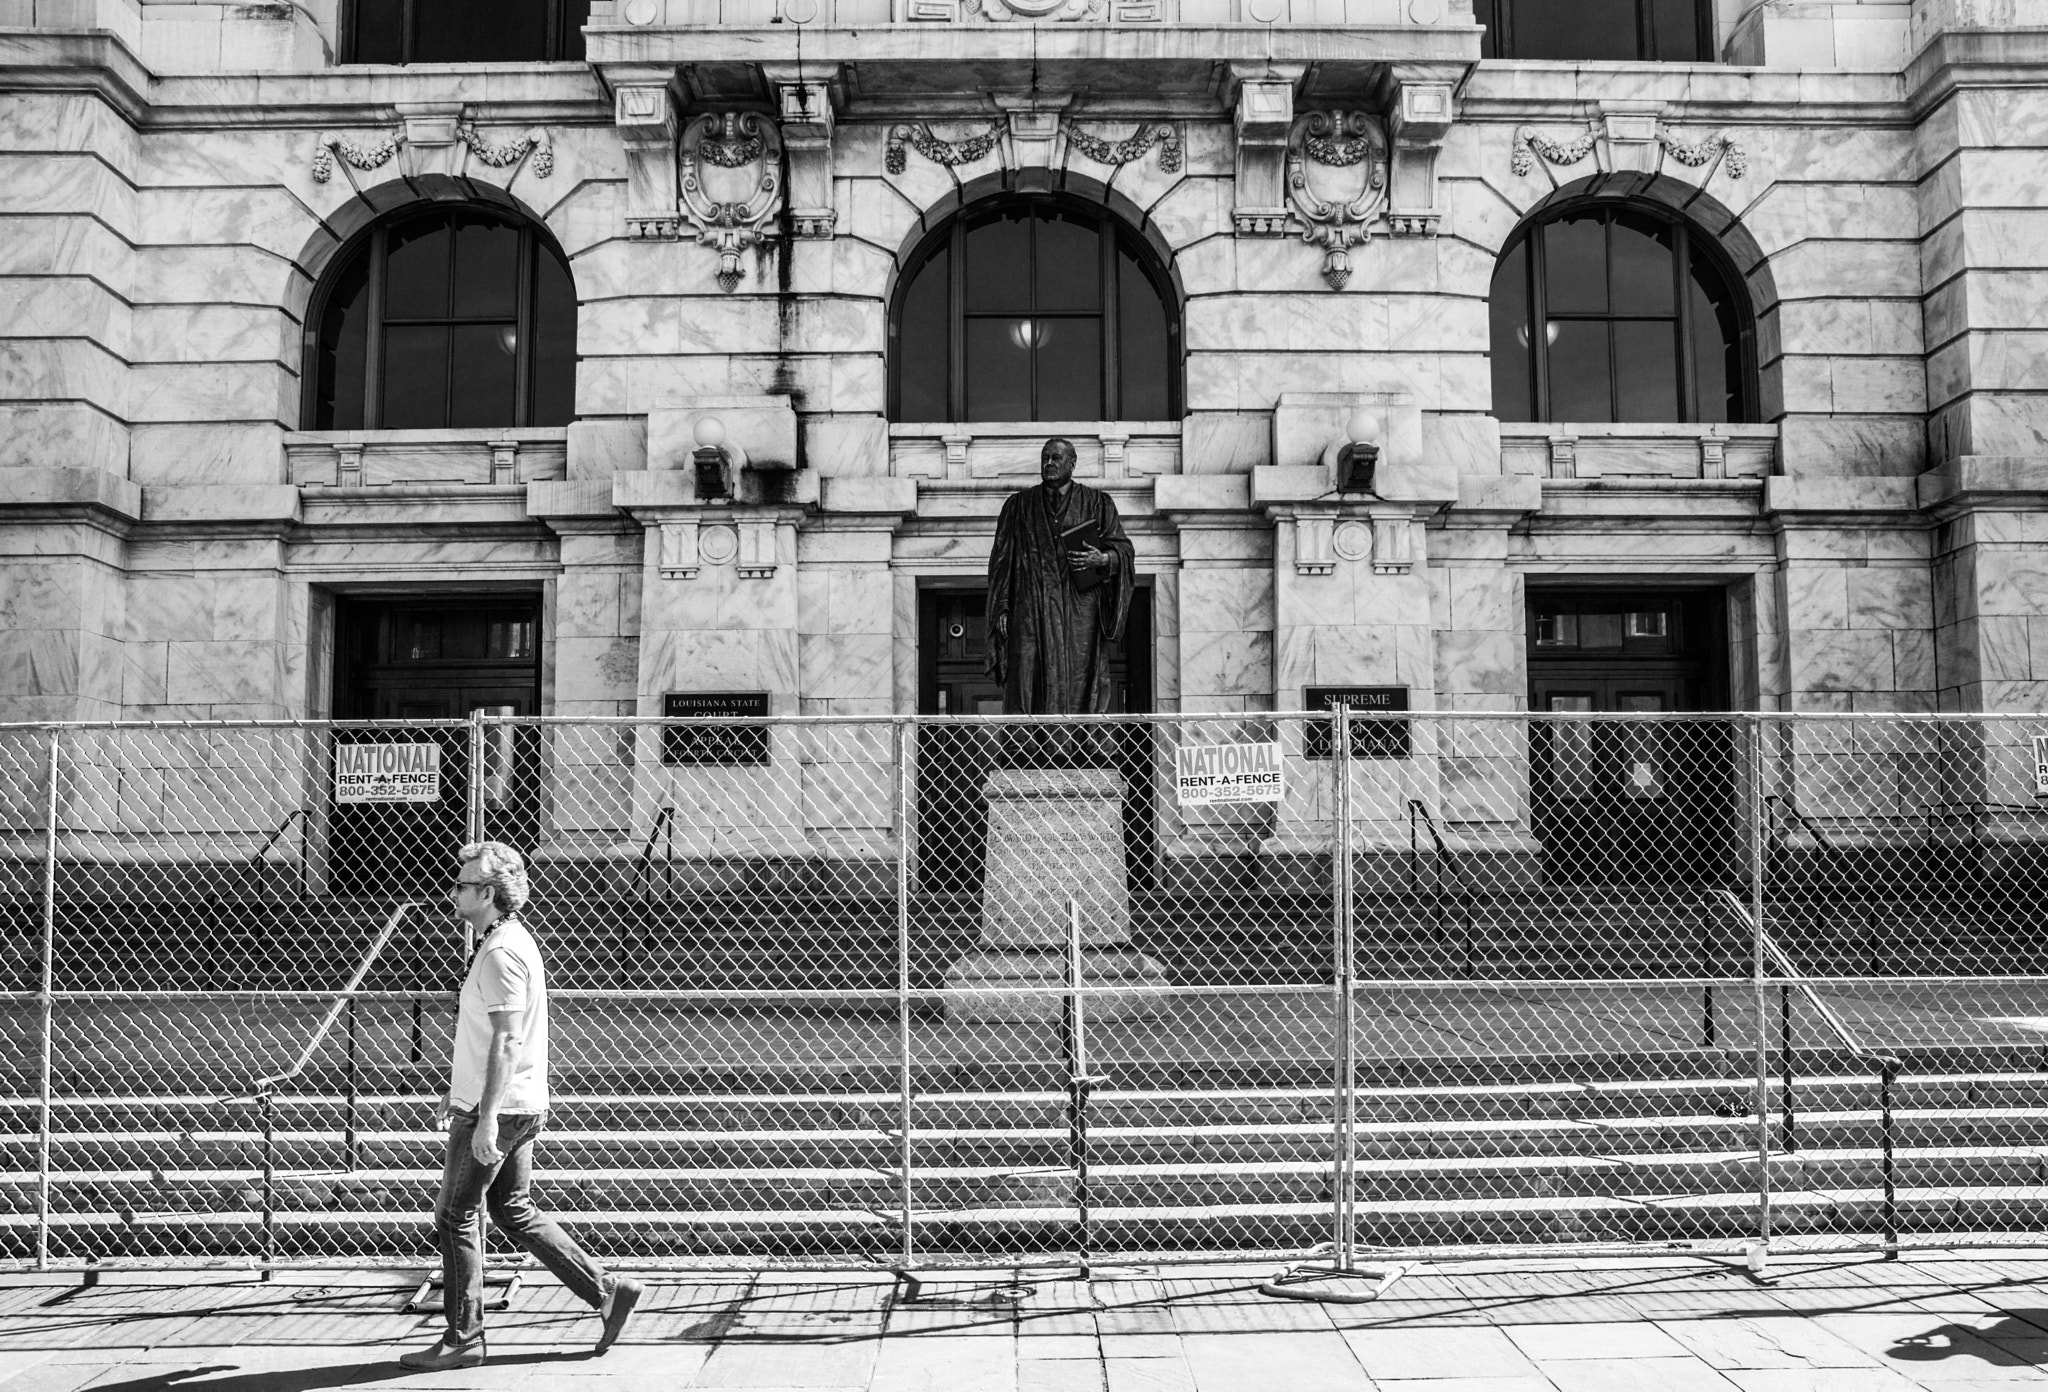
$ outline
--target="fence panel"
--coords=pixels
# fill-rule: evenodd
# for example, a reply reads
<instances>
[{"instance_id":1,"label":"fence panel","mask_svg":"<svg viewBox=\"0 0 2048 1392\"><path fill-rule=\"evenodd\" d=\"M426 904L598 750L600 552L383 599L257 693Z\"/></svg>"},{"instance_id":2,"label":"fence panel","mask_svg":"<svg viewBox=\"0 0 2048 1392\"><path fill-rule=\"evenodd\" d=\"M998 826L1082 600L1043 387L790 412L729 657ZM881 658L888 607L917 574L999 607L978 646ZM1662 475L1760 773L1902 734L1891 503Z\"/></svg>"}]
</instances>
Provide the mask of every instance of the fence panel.
<instances>
[{"instance_id":1,"label":"fence panel","mask_svg":"<svg viewBox=\"0 0 2048 1392\"><path fill-rule=\"evenodd\" d=\"M445 902L461 841L489 835L528 853L553 994L556 1108L539 1157L549 1202L611 1259L647 1265L928 1265L1291 1254L1353 1233L1364 1249L1445 1254L1586 1247L1911 1244L2031 1233L2048 1199L2034 1161L2048 1107L2040 918L2048 829L2032 779L2041 718L1372 714L1348 717L1251 713L1044 721L929 717L0 727L0 1016L11 1048L0 1105L0 1262L432 1263L428 1219L442 1139L431 1127L467 945ZM45 1055L41 923L55 930Z\"/></svg>"}]
</instances>

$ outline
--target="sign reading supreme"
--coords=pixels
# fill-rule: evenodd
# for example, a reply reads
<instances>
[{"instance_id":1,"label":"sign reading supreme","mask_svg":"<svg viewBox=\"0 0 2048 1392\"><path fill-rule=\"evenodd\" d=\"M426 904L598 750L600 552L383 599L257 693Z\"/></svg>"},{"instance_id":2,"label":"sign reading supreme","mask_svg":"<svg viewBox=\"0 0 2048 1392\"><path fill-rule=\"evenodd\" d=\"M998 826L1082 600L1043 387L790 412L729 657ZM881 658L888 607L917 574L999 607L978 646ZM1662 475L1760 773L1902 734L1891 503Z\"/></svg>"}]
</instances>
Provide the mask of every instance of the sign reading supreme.
<instances>
[{"instance_id":1,"label":"sign reading supreme","mask_svg":"<svg viewBox=\"0 0 2048 1392\"><path fill-rule=\"evenodd\" d=\"M1279 802L1283 791L1283 768L1280 744L1273 742L1179 747L1175 751L1175 790L1179 802L1183 807L1229 803Z\"/></svg>"},{"instance_id":2,"label":"sign reading supreme","mask_svg":"<svg viewBox=\"0 0 2048 1392\"><path fill-rule=\"evenodd\" d=\"M337 803L399 802L434 802L441 797L440 773L441 747L436 743L363 743L338 745L335 750L335 799Z\"/></svg>"}]
</instances>

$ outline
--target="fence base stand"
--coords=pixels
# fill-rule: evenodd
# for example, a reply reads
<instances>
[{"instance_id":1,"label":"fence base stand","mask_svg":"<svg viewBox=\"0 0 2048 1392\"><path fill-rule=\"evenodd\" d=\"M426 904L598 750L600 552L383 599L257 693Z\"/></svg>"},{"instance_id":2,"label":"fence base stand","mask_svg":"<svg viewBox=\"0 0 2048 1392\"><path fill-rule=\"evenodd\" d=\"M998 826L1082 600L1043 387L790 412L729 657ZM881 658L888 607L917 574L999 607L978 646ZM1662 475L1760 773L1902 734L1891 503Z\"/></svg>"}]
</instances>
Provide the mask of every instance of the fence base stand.
<instances>
[{"instance_id":1,"label":"fence base stand","mask_svg":"<svg viewBox=\"0 0 2048 1392\"><path fill-rule=\"evenodd\" d=\"M521 1288L522 1273L516 1272L486 1272L483 1279L485 1293L482 1307L485 1312L507 1311ZM444 1275L438 1271L425 1277L403 1308L403 1313L429 1313L439 1311L443 1306Z\"/></svg>"},{"instance_id":2,"label":"fence base stand","mask_svg":"<svg viewBox=\"0 0 2048 1392\"><path fill-rule=\"evenodd\" d=\"M66 1303L99 1286L102 1273L98 1265L98 1258L90 1258L89 1264L82 1270L80 1285L61 1292L39 1303L39 1308L48 1308Z\"/></svg>"},{"instance_id":3,"label":"fence base stand","mask_svg":"<svg viewBox=\"0 0 2048 1392\"><path fill-rule=\"evenodd\" d=\"M1744 1271L1748 1278L1758 1285L1775 1284L1769 1273L1770 1248L1766 1242L1756 1242L1748 1245L1744 1250Z\"/></svg>"},{"instance_id":4,"label":"fence base stand","mask_svg":"<svg viewBox=\"0 0 2048 1392\"><path fill-rule=\"evenodd\" d=\"M1362 1304L1376 1301L1409 1270L1406 1265L1374 1266L1348 1268L1315 1263L1302 1263L1285 1270L1258 1287L1260 1293L1269 1297L1338 1304ZM1375 1283L1369 1291L1321 1288L1311 1283L1337 1280L1370 1281Z\"/></svg>"}]
</instances>

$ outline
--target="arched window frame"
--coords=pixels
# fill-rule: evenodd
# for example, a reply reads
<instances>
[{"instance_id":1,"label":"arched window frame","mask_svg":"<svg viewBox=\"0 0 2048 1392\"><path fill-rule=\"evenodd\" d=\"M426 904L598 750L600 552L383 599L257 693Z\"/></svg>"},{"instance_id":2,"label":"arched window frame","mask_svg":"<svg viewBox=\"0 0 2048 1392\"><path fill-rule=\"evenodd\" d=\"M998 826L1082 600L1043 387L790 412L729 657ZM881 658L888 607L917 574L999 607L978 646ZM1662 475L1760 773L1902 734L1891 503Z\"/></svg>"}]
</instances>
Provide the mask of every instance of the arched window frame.
<instances>
[{"instance_id":1,"label":"arched window frame","mask_svg":"<svg viewBox=\"0 0 2048 1392\"><path fill-rule=\"evenodd\" d=\"M514 317L517 339L514 370L514 420L486 428L524 428L532 422L535 393L536 297L534 279L537 255L551 255L560 261L573 291L574 277L566 257L546 228L508 208L486 203L438 201L408 204L380 216L349 239L326 264L310 299L302 333L301 418L305 430L337 428L319 423L322 330L335 293L363 256L369 261L365 299L369 309L364 357L362 430L381 429L385 311L384 280L390 233L416 219L474 213L519 231Z\"/></svg>"},{"instance_id":2,"label":"arched window frame","mask_svg":"<svg viewBox=\"0 0 2048 1392\"><path fill-rule=\"evenodd\" d=\"M930 261L942 249L948 250L948 421L967 423L964 260L961 254L968 223L991 213L1034 206L1094 220L1100 233L1100 253L1105 270L1114 264L1119 250L1127 251L1145 274L1164 311L1167 337L1167 419L1179 420L1185 411L1185 351L1180 298L1161 255L1139 231L1105 205L1069 195L1044 192L1007 192L976 199L957 209L919 243L905 260L889 302L887 415L892 422L902 421L902 324L907 297ZM1123 419L1109 405L1120 402L1117 308L1114 296L1105 296L1102 317L1103 396L1106 419Z\"/></svg>"},{"instance_id":3,"label":"arched window frame","mask_svg":"<svg viewBox=\"0 0 2048 1392\"><path fill-rule=\"evenodd\" d=\"M438 0L344 0L339 63L350 64L411 64L425 62L504 61L585 61L585 48L582 30L589 20L590 0L511 0L541 12L543 52L518 58L490 60L442 54L419 56L419 9Z\"/></svg>"},{"instance_id":4,"label":"arched window frame","mask_svg":"<svg viewBox=\"0 0 2048 1392\"><path fill-rule=\"evenodd\" d=\"M1636 40L1633 62L1715 62L1716 52L1713 6L1706 0L1691 0L1689 17L1670 13L1681 7L1670 0L1633 0ZM1538 61L1629 61L1602 54L1552 51L1540 53L1533 29L1538 27L1533 16L1517 16L1515 0L1475 0L1475 20L1483 26L1482 59L1534 59ZM1594 22L1580 22L1563 30L1571 36L1605 30Z\"/></svg>"},{"instance_id":5,"label":"arched window frame","mask_svg":"<svg viewBox=\"0 0 2048 1392\"><path fill-rule=\"evenodd\" d=\"M1738 376L1728 424L1756 422L1760 412L1759 368L1756 341L1756 315L1746 281L1719 243L1670 206L1637 198L1571 197L1547 206L1517 227L1496 256L1495 268L1518 248L1526 245L1524 296L1529 311L1532 421L1552 421L1547 326L1550 317L1545 302L1545 270L1540 229L1585 212L1629 212L1659 221L1672 228L1680 375L1678 424L1700 420L1694 357L1696 341L1691 329L1692 303L1689 288L1691 266L1704 262L1725 284L1736 307ZM1608 314L1608 321L1629 316ZM1564 315L1560 318L1600 317Z\"/></svg>"}]
</instances>

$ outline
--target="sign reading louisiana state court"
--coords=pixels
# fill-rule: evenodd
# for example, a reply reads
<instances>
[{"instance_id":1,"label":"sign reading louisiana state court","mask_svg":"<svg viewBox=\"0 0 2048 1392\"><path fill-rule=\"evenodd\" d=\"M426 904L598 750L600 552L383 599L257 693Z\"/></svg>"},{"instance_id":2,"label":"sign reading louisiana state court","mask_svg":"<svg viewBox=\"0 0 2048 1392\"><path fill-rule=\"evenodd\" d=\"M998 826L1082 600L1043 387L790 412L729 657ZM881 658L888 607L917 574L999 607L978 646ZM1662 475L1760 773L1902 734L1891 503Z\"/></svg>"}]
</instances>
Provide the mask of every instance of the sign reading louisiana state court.
<instances>
[{"instance_id":1,"label":"sign reading louisiana state court","mask_svg":"<svg viewBox=\"0 0 2048 1392\"><path fill-rule=\"evenodd\" d=\"M335 802L340 803L414 802L437 802L441 796L440 769L442 748L438 743L362 743L337 745L335 751Z\"/></svg>"},{"instance_id":2,"label":"sign reading louisiana state court","mask_svg":"<svg viewBox=\"0 0 2048 1392\"><path fill-rule=\"evenodd\" d=\"M1279 802L1283 793L1283 764L1279 742L1182 746L1175 750L1175 792L1182 807L1234 803Z\"/></svg>"}]
</instances>

